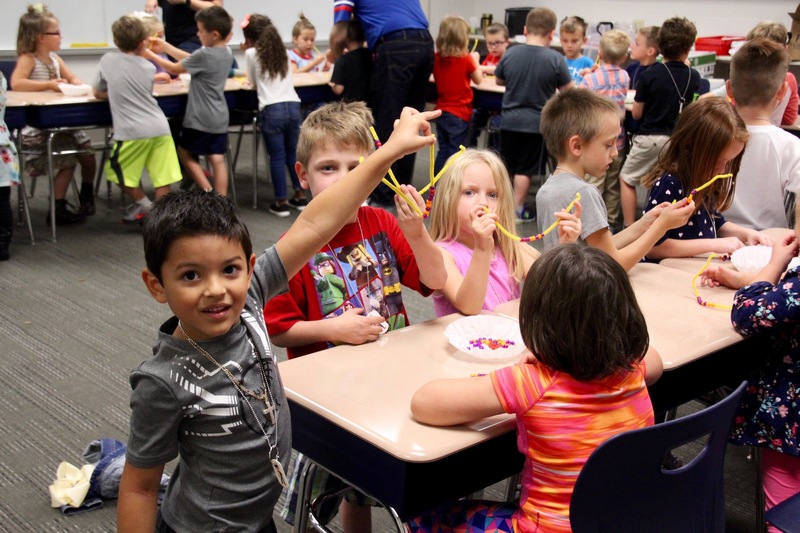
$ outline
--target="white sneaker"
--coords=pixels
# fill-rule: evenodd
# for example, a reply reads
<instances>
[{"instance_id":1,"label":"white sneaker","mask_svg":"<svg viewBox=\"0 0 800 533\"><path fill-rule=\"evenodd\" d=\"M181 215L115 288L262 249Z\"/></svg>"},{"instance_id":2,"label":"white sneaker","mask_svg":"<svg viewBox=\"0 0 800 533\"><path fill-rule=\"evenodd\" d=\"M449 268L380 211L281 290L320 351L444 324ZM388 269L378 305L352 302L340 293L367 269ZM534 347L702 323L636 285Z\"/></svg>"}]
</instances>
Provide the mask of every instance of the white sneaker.
<instances>
[{"instance_id":1,"label":"white sneaker","mask_svg":"<svg viewBox=\"0 0 800 533\"><path fill-rule=\"evenodd\" d=\"M122 222L126 224L140 225L143 224L144 219L145 215L150 211L142 207L139 204L135 203L128 206L125 210L125 214L123 215Z\"/></svg>"}]
</instances>

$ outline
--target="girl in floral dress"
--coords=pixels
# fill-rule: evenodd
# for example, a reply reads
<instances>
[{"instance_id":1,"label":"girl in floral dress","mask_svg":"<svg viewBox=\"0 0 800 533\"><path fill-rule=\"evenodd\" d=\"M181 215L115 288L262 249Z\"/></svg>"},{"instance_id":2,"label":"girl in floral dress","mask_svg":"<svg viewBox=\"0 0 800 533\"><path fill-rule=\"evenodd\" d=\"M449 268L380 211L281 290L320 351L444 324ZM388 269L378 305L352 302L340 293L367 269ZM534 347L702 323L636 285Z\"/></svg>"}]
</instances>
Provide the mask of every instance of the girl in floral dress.
<instances>
[{"instance_id":1,"label":"girl in floral dress","mask_svg":"<svg viewBox=\"0 0 800 533\"><path fill-rule=\"evenodd\" d=\"M734 327L742 335L749 336L762 334L767 336L760 363L749 378L749 383L736 417L730 440L733 444L759 447L765 503L768 509L800 491L800 440L797 435L800 422L800 395L798 391L800 376L800 265L786 270L792 258L796 256L800 247L797 235L791 234L773 244L772 260L758 274L744 273L721 267L709 268L704 275L704 282L709 285L723 285L733 288L741 287L736 294L731 316ZM769 531L779 531L771 527Z\"/></svg>"}]
</instances>

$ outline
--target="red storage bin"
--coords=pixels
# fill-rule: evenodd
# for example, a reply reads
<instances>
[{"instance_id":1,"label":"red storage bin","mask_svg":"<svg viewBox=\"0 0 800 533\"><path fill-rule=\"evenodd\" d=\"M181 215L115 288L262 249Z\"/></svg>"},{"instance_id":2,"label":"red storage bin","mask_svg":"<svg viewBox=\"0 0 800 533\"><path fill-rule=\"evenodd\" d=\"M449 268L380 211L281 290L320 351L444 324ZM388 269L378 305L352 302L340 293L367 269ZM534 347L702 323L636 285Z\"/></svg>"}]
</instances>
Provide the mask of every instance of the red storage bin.
<instances>
[{"instance_id":1,"label":"red storage bin","mask_svg":"<svg viewBox=\"0 0 800 533\"><path fill-rule=\"evenodd\" d=\"M714 52L718 55L726 56L729 55L729 51L732 43L736 41L745 41L746 37L736 36L711 36L707 37L698 37L695 44L695 51L710 51Z\"/></svg>"}]
</instances>

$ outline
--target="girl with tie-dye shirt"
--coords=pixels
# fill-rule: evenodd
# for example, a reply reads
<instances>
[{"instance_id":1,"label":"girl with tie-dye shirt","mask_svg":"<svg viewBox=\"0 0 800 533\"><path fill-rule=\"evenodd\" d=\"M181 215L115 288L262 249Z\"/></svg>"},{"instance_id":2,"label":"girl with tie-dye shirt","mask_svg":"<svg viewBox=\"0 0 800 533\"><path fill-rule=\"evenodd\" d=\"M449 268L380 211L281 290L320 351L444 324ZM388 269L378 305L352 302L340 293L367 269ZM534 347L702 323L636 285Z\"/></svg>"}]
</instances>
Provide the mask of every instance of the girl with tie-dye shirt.
<instances>
[{"instance_id":1,"label":"girl with tie-dye shirt","mask_svg":"<svg viewBox=\"0 0 800 533\"><path fill-rule=\"evenodd\" d=\"M516 414L519 450L526 456L522 477L520 502L460 501L410 521L411 532L448 530L459 531L570 532L569 503L578 474L594 449L615 434L653 424L653 410L645 384L651 384L659 378L662 368L660 357L648 344L647 327L624 269L608 255L595 248L566 243L549 250L534 263L527 278L537 281L524 284L519 313L522 338L533 356L517 364L481 377L436 380L425 385L412 398L411 411L417 422L441 426L456 425L506 412Z\"/></svg>"}]
</instances>

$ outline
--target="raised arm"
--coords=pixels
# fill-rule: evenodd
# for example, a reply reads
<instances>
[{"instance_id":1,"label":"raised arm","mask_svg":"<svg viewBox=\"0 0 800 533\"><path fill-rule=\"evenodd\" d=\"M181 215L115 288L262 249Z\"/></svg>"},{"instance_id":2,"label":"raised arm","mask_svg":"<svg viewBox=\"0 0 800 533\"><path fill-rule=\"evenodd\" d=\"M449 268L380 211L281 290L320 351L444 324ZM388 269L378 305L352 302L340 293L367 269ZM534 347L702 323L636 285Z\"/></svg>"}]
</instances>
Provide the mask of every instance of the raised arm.
<instances>
[{"instance_id":1,"label":"raised arm","mask_svg":"<svg viewBox=\"0 0 800 533\"><path fill-rule=\"evenodd\" d=\"M401 157L433 144L435 140L431 133L431 127L428 121L439 116L441 111L419 112L411 108L404 108L392 134L383 146L372 154L361 164L310 202L284 236L275 245L285 268L288 277L293 276L317 250L332 238L365 200L369 194L386 174L391 164Z\"/></svg>"},{"instance_id":2,"label":"raised arm","mask_svg":"<svg viewBox=\"0 0 800 533\"><path fill-rule=\"evenodd\" d=\"M397 211L397 222L414 254L414 259L419 269L419 280L430 289L437 290L442 288L447 278L447 274L441 252L434 242L426 229L421 215L404 200L399 196L395 194L394 201ZM415 188L409 185L401 185L400 190L409 198L415 201L420 212L425 210L425 203Z\"/></svg>"}]
</instances>

